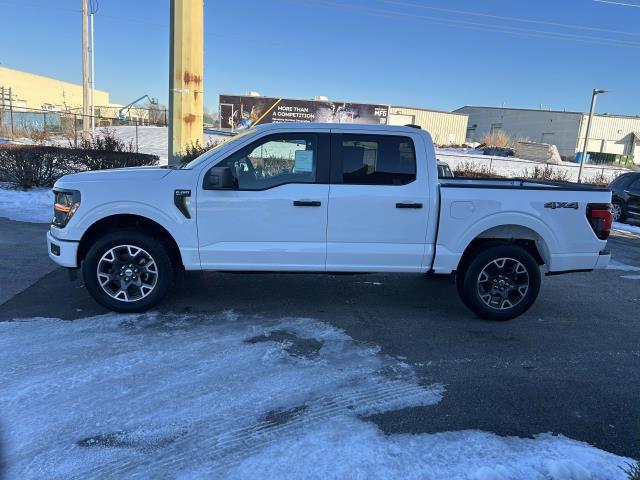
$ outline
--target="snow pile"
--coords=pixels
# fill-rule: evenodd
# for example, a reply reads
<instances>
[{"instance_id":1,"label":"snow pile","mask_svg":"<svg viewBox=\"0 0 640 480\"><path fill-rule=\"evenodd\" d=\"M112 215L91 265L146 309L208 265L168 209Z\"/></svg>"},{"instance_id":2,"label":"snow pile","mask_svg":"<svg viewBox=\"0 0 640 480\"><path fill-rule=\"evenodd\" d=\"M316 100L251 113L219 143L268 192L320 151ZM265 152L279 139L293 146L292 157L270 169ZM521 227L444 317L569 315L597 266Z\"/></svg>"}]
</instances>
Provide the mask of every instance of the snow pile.
<instances>
[{"instance_id":1,"label":"snow pile","mask_svg":"<svg viewBox=\"0 0 640 480\"><path fill-rule=\"evenodd\" d=\"M377 347L356 342L343 332L317 320L294 318L272 320L256 317L242 318L230 311L215 315L107 315L68 322L52 319L28 319L0 324L0 402L2 406L3 452L9 478L238 478L305 478L550 479L581 478L625 479L619 467L630 461L561 436L541 435L533 439L507 438L476 431L415 435L383 435L366 416L412 406L428 407L440 401L445 391L441 385L421 383L410 365L380 353Z\"/></svg>"},{"instance_id":2,"label":"snow pile","mask_svg":"<svg viewBox=\"0 0 640 480\"><path fill-rule=\"evenodd\" d=\"M49 223L53 215L53 205L54 201L52 191L48 189L32 189L28 191L15 190L6 188L4 185L0 185L0 217L3 217L18 221L38 223Z\"/></svg>"},{"instance_id":3,"label":"snow pile","mask_svg":"<svg viewBox=\"0 0 640 480\"><path fill-rule=\"evenodd\" d=\"M613 229L615 230L622 231L630 233L640 234L640 226L635 226L624 223L614 222L613 225Z\"/></svg>"}]
</instances>

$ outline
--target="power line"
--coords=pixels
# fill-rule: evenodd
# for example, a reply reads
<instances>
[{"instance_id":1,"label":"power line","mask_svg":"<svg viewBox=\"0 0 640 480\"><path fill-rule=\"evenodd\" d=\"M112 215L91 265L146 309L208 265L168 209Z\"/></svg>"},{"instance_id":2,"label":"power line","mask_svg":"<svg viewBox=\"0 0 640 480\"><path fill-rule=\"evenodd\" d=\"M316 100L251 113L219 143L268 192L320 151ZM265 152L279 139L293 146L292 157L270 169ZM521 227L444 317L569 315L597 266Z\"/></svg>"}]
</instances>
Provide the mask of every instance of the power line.
<instances>
[{"instance_id":1,"label":"power line","mask_svg":"<svg viewBox=\"0 0 640 480\"><path fill-rule=\"evenodd\" d=\"M169 30L169 23L162 23L154 22L143 19L139 19L121 16L112 15L101 13L100 18L135 24L152 26ZM24 2L20 0L0 0L0 3L4 3L37 8L49 8L49 9L76 15L83 11L79 9L61 8L53 5L39 4L31 2ZM90 0L90 10L95 14L99 8L99 4L97 0ZM227 38L225 35L212 33L206 33L205 36L210 36L218 38Z\"/></svg>"},{"instance_id":2,"label":"power line","mask_svg":"<svg viewBox=\"0 0 640 480\"><path fill-rule=\"evenodd\" d=\"M510 21L514 21L533 24L559 27L568 28L581 29L606 33L611 33L621 35L636 36L640 36L640 33L615 30L575 24L571 24L548 21L525 18L505 16L475 12L437 7L430 6L408 2L393 0L374 0L379 3L390 4L400 6L452 13L463 15ZM612 3L604 0L593 0L605 3Z\"/></svg>"},{"instance_id":3,"label":"power line","mask_svg":"<svg viewBox=\"0 0 640 480\"><path fill-rule=\"evenodd\" d=\"M630 7L640 8L640 4L633 4L615 1L609 0L593 0L594 2L606 4L613 4L611 5Z\"/></svg>"},{"instance_id":4,"label":"power line","mask_svg":"<svg viewBox=\"0 0 640 480\"><path fill-rule=\"evenodd\" d=\"M541 30L490 25L485 23L457 20L393 11L372 9L365 7L338 3L321 0L307 0L307 1L326 6L354 11L363 13L367 15L387 18L415 20L437 25L486 31L541 38L561 40L568 40L585 43L632 48L636 49L640 48L640 43L601 37L597 37ZM293 0L282 0L292 3L301 4Z\"/></svg>"}]
</instances>

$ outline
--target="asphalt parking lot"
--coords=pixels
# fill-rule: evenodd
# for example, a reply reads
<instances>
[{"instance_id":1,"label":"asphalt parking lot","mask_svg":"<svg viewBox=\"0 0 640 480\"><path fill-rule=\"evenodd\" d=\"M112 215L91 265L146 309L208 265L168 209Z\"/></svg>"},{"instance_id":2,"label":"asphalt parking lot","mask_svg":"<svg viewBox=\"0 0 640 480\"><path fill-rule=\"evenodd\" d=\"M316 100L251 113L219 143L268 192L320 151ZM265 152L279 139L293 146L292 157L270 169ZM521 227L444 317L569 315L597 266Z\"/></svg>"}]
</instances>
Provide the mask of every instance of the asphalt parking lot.
<instances>
[{"instance_id":1,"label":"asphalt parking lot","mask_svg":"<svg viewBox=\"0 0 640 480\"><path fill-rule=\"evenodd\" d=\"M342 330L356 342L378 346L381 352L411 365L421 383L444 385L443 399L435 405L409 407L367 416L384 433L428 433L474 429L506 436L527 437L545 432L558 433L619 455L638 458L640 448L640 235L618 232L612 235L609 245L619 269L546 277L538 300L528 313L508 323L494 323L480 320L464 308L449 281L418 276L390 275L332 275L324 276L267 274L185 273L177 280L169 299L158 308L159 314L202 315L231 311L245 318L308 317ZM74 322L107 312L93 302L79 281L70 282L65 270L53 267L46 255L44 236L47 226L0 220L0 321L29 318L57 318Z\"/></svg>"}]
</instances>

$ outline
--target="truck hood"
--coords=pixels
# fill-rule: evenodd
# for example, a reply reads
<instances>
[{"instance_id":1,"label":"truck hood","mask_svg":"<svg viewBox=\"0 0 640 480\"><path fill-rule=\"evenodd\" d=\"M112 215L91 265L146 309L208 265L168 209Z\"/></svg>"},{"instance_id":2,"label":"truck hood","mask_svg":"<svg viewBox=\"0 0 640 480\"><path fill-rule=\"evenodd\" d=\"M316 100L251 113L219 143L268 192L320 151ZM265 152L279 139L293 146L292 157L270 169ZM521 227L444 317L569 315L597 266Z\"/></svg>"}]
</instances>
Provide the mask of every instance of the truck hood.
<instances>
[{"instance_id":1,"label":"truck hood","mask_svg":"<svg viewBox=\"0 0 640 480\"><path fill-rule=\"evenodd\" d=\"M69 188L80 183L95 182L128 181L140 181L142 182L162 179L173 171L167 168L153 167L131 167L129 168L123 168L76 173L64 176L55 183L55 187L64 188Z\"/></svg>"}]
</instances>

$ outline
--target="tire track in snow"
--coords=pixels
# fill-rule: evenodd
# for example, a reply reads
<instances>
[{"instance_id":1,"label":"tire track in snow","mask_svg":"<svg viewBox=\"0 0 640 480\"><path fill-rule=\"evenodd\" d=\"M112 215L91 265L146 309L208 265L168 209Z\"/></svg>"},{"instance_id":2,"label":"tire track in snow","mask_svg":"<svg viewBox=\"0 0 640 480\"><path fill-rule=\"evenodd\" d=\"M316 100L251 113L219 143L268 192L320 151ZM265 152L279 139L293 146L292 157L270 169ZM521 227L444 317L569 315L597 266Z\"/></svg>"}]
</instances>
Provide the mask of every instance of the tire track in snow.
<instances>
[{"instance_id":1,"label":"tire track in snow","mask_svg":"<svg viewBox=\"0 0 640 480\"><path fill-rule=\"evenodd\" d=\"M199 425L193 432L181 436L161 451L162 460L157 461L150 459L146 462L152 471L167 472L169 468L173 473L182 468L197 465L214 464L209 473L221 473L263 449L277 443L282 437L303 429L311 428L334 417L344 415L357 416L381 412L409 406L434 404L438 402L444 389L441 385L433 385L425 387L399 380L392 380L390 385L381 388L376 384L366 385L351 392L345 392L334 397L324 397L305 405L308 407L306 411L295 416L283 424L274 425L272 421L263 420L248 426L228 430L228 422L222 421L214 425L206 424ZM112 461L91 472L104 478L109 477L114 478L133 473L144 465L140 463Z\"/></svg>"}]
</instances>

